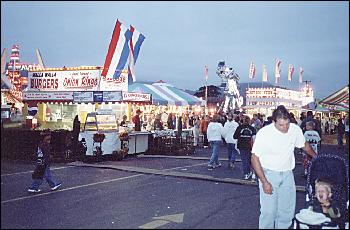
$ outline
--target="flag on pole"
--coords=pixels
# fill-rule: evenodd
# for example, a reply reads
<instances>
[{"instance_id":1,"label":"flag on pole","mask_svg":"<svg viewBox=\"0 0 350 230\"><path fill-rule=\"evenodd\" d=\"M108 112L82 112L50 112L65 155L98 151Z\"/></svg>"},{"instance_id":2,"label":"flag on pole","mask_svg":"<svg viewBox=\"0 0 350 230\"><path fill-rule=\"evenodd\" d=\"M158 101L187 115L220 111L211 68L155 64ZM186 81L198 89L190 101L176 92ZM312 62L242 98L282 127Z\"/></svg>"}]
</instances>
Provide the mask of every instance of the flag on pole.
<instances>
[{"instance_id":1,"label":"flag on pole","mask_svg":"<svg viewBox=\"0 0 350 230\"><path fill-rule=\"evenodd\" d=\"M208 67L206 64L205 69L205 78L207 82L208 79Z\"/></svg>"},{"instance_id":2,"label":"flag on pole","mask_svg":"<svg viewBox=\"0 0 350 230\"><path fill-rule=\"evenodd\" d=\"M146 37L139 32L132 26L130 24L130 30L132 34L132 35L129 42L129 46L130 50L128 60L128 78L129 78L128 82L135 82L136 80L135 68L136 60L137 60L140 49L141 46L145 38Z\"/></svg>"},{"instance_id":3,"label":"flag on pole","mask_svg":"<svg viewBox=\"0 0 350 230\"><path fill-rule=\"evenodd\" d=\"M266 69L266 65L263 65L262 80L263 82L267 82L268 80L268 75Z\"/></svg>"},{"instance_id":4,"label":"flag on pole","mask_svg":"<svg viewBox=\"0 0 350 230\"><path fill-rule=\"evenodd\" d=\"M249 78L254 78L255 76L256 69L255 66L253 62L251 62L249 70Z\"/></svg>"},{"instance_id":5,"label":"flag on pole","mask_svg":"<svg viewBox=\"0 0 350 230\"><path fill-rule=\"evenodd\" d=\"M275 73L275 77L276 81L275 82L276 84L279 83L279 80L281 76L281 71L280 67L281 63L281 60L277 59L276 58Z\"/></svg>"},{"instance_id":6,"label":"flag on pole","mask_svg":"<svg viewBox=\"0 0 350 230\"><path fill-rule=\"evenodd\" d=\"M293 66L289 64L288 69L288 81L292 82L290 81L292 81L292 77L294 72L294 67Z\"/></svg>"},{"instance_id":7,"label":"flag on pole","mask_svg":"<svg viewBox=\"0 0 350 230\"><path fill-rule=\"evenodd\" d=\"M302 67L299 67L299 83L302 83L302 77L303 71Z\"/></svg>"},{"instance_id":8,"label":"flag on pole","mask_svg":"<svg viewBox=\"0 0 350 230\"><path fill-rule=\"evenodd\" d=\"M130 49L128 44L130 39L131 39L132 33L130 30L123 25L117 20L112 36L111 42L110 42L103 69L101 75L106 78L111 78L116 79L120 77L121 73L124 68L129 56Z\"/></svg>"}]
</instances>

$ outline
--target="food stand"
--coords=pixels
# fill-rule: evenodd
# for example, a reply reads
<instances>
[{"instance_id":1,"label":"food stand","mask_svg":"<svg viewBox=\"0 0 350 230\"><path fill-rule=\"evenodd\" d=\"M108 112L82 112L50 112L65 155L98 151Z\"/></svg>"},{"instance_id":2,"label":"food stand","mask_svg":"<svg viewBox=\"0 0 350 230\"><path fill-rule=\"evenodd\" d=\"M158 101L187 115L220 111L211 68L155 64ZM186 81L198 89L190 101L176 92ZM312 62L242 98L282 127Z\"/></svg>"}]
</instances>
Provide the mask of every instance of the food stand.
<instances>
[{"instance_id":1,"label":"food stand","mask_svg":"<svg viewBox=\"0 0 350 230\"><path fill-rule=\"evenodd\" d=\"M116 116L112 110L104 109L100 109L95 112L88 113L86 119L85 124L83 129L79 135L79 140L85 139L87 150L85 154L91 156L96 155L97 148L95 147L100 147L102 152L101 155L109 155L119 151L122 149L122 143L119 137L119 133L126 131L124 127L118 127ZM128 147L128 154L135 154L145 152L148 150L148 137L150 134L150 132L141 131L139 132L132 131L128 131L128 145L123 147ZM95 141L93 136L97 134L104 134L104 139L101 141Z\"/></svg>"},{"instance_id":2,"label":"food stand","mask_svg":"<svg viewBox=\"0 0 350 230\"><path fill-rule=\"evenodd\" d=\"M100 145L102 151L102 155L112 154L116 150L120 149L120 142L118 136L118 128L116 120L116 116L110 111L104 110L97 110L97 112L92 112L87 114L85 124L83 129L79 135L79 139L81 142L83 138L85 139L87 148L86 155L94 155L94 151L96 151L96 147ZM99 143L94 140L94 135L97 133L106 135L103 141Z\"/></svg>"}]
</instances>

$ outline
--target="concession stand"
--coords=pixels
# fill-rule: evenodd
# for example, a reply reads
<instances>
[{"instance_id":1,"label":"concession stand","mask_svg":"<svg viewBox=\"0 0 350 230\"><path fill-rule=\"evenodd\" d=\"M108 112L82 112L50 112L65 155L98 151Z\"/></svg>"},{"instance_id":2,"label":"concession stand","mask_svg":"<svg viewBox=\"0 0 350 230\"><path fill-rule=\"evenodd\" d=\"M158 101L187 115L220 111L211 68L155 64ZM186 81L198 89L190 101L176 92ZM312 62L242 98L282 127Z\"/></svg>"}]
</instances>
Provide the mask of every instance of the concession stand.
<instances>
[{"instance_id":1,"label":"concession stand","mask_svg":"<svg viewBox=\"0 0 350 230\"><path fill-rule=\"evenodd\" d=\"M26 110L28 111L33 107L37 107L37 113L33 118L37 119L39 125L37 129L42 130L46 129L55 130L72 130L74 117L77 115L81 124L80 131L79 140L85 139L87 146L87 150L86 155L94 155L95 147L98 145L94 139L94 134L104 134L104 140L99 143L103 155L113 154L113 152L118 151L122 148L120 139L118 138L119 132L124 132L123 127L119 127L119 121L122 116L127 114L130 119L131 108L134 104L141 105L150 104L152 98L150 94L140 93L128 93L128 79L127 70L123 71L121 75L118 79L108 79L102 76L101 77L102 67L88 67L31 69L28 73L28 87L24 90L23 95ZM148 147L148 138L149 132L135 132L130 128L128 131L128 154L133 154L147 151Z\"/></svg>"}]
</instances>

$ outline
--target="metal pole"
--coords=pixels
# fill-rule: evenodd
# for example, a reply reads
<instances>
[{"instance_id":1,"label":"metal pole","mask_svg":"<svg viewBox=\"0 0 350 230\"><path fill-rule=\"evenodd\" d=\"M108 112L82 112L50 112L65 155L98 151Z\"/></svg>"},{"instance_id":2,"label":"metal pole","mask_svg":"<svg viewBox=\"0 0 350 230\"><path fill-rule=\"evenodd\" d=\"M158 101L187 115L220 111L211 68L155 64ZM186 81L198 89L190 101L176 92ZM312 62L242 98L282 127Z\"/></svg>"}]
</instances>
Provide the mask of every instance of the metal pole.
<instances>
[{"instance_id":1,"label":"metal pole","mask_svg":"<svg viewBox=\"0 0 350 230\"><path fill-rule=\"evenodd\" d=\"M206 81L205 84L205 116L206 114L207 109L208 91L207 83L208 77L208 68L206 65L205 69L206 67L205 76Z\"/></svg>"}]
</instances>

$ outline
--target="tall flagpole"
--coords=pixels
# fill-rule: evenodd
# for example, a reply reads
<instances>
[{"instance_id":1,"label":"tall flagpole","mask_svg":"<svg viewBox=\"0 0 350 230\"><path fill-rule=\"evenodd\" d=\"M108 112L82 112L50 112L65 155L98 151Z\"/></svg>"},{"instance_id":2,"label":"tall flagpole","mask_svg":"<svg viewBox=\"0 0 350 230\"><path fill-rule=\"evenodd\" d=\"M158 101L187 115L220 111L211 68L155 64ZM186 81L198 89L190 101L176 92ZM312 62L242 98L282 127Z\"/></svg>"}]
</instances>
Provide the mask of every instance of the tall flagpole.
<instances>
[{"instance_id":1,"label":"tall flagpole","mask_svg":"<svg viewBox=\"0 0 350 230\"><path fill-rule=\"evenodd\" d=\"M209 67L205 66L205 80L206 78L205 87L205 110L207 110L207 106L208 94L207 82L208 78L208 68Z\"/></svg>"}]
</instances>

